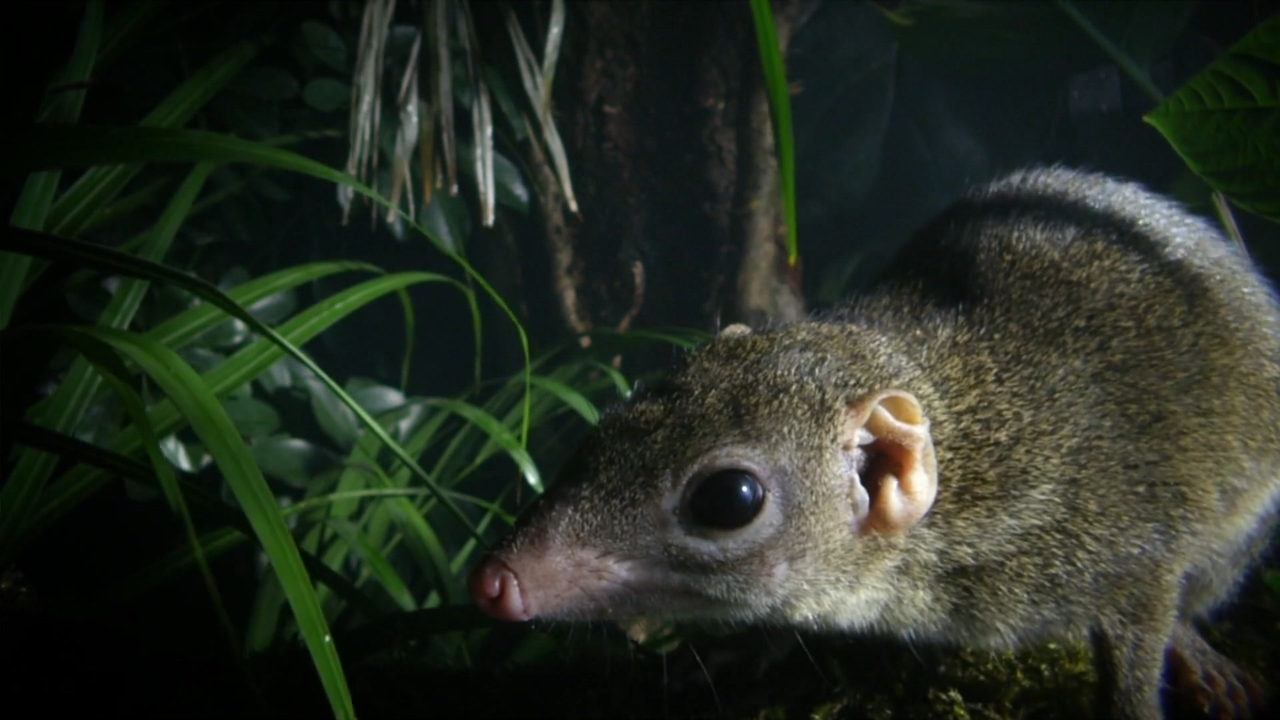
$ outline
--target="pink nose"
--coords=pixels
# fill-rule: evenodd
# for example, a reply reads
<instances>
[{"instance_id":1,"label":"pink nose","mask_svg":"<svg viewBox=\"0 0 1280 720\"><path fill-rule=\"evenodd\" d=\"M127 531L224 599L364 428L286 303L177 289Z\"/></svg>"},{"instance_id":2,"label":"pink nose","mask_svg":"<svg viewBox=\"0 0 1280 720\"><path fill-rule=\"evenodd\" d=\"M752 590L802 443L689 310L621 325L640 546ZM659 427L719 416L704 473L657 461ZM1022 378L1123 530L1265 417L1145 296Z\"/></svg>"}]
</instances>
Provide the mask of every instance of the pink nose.
<instances>
[{"instance_id":1,"label":"pink nose","mask_svg":"<svg viewBox=\"0 0 1280 720\"><path fill-rule=\"evenodd\" d=\"M517 576L504 561L494 556L489 556L471 574L468 581L470 593L481 610L495 619L512 622L524 622L532 618L522 597Z\"/></svg>"}]
</instances>

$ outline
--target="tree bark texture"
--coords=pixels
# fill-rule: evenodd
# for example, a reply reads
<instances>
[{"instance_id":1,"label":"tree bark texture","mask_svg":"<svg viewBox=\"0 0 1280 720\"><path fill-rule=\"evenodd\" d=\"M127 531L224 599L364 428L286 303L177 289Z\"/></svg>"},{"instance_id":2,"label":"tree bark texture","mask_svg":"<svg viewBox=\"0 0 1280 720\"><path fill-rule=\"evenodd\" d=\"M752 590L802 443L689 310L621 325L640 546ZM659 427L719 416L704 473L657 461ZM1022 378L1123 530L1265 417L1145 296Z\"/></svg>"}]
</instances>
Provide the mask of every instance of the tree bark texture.
<instances>
[{"instance_id":1,"label":"tree bark texture","mask_svg":"<svg viewBox=\"0 0 1280 720\"><path fill-rule=\"evenodd\" d=\"M624 328L638 321L649 327L690 326L712 330L730 321L792 320L804 314L797 273L787 267L773 138L752 19L746 2L594 2L569 5L564 44L555 84L555 117L566 147L580 215L570 214L544 161L531 154L539 196L557 303L565 326L577 334L593 328ZM774 7L784 48L796 4L790 0Z\"/></svg>"}]
</instances>

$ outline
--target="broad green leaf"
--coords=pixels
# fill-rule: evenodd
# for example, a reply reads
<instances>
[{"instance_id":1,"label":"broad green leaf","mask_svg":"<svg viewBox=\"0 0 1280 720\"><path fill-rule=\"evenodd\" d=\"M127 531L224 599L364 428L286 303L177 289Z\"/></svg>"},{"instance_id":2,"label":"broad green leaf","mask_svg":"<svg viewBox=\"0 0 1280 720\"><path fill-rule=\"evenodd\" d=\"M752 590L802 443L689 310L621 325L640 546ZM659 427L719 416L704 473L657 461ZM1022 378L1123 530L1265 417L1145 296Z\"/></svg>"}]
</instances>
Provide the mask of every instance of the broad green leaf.
<instances>
[{"instance_id":1,"label":"broad green leaf","mask_svg":"<svg viewBox=\"0 0 1280 720\"><path fill-rule=\"evenodd\" d=\"M143 463L77 439L27 423L18 423L13 429L14 440L20 444L88 464L107 473L153 486L158 485L153 470ZM199 541L206 558L211 560L217 555L241 544L254 534L248 521L219 498L195 484L181 480L184 495L201 509L204 514L232 526L202 535ZM157 583L191 568L195 562L192 547L181 546L132 578L105 592L103 596L119 600L143 592ZM313 576L349 604L372 618L379 610L346 579L335 573L314 556L305 553L302 558ZM280 511L287 518L309 510L360 497L379 497L391 494L425 494L427 489L405 491L358 491L341 496L332 494L301 501Z\"/></svg>"},{"instance_id":2,"label":"broad green leaf","mask_svg":"<svg viewBox=\"0 0 1280 720\"><path fill-rule=\"evenodd\" d=\"M307 51L331 69L345 74L351 71L346 44L338 33L328 25L315 20L307 20L300 27L303 44Z\"/></svg>"},{"instance_id":3,"label":"broad green leaf","mask_svg":"<svg viewBox=\"0 0 1280 720\"><path fill-rule=\"evenodd\" d=\"M522 116L499 71L494 67L486 63L481 63L482 71L486 83L508 123L508 129L512 134L514 140L518 142L524 140L527 134Z\"/></svg>"},{"instance_id":4,"label":"broad green leaf","mask_svg":"<svg viewBox=\"0 0 1280 720\"><path fill-rule=\"evenodd\" d=\"M189 364L199 372L204 373L212 370L227 360L226 354L198 346L191 346L178 351L183 360Z\"/></svg>"},{"instance_id":5,"label":"broad green leaf","mask_svg":"<svg viewBox=\"0 0 1280 720\"><path fill-rule=\"evenodd\" d=\"M1280 571L1272 570L1267 570L1264 574L1263 580L1265 585L1270 589L1273 594L1280 596Z\"/></svg>"},{"instance_id":6,"label":"broad green leaf","mask_svg":"<svg viewBox=\"0 0 1280 720\"><path fill-rule=\"evenodd\" d=\"M508 159L500 153L494 151L493 158L497 201L501 204L522 213L528 213L530 198L530 192L519 169ZM472 182L476 182L474 151L473 146L460 142L458 149L462 162L460 169L465 177Z\"/></svg>"},{"instance_id":7,"label":"broad green leaf","mask_svg":"<svg viewBox=\"0 0 1280 720\"><path fill-rule=\"evenodd\" d=\"M1280 16L1271 16L1143 118L1157 128L1196 174L1244 209L1280 223Z\"/></svg>"},{"instance_id":8,"label":"broad green leaf","mask_svg":"<svg viewBox=\"0 0 1280 720\"><path fill-rule=\"evenodd\" d=\"M359 428L355 412L343 402L341 398L316 377L307 376L304 382L308 392L312 410L317 422L324 433L343 451L349 450L355 441Z\"/></svg>"},{"instance_id":9,"label":"broad green leaf","mask_svg":"<svg viewBox=\"0 0 1280 720\"><path fill-rule=\"evenodd\" d=\"M332 77L319 77L311 80L304 86L302 95L305 102L310 106L320 112L325 113L332 112L346 106L350 100L350 87L345 83Z\"/></svg>"},{"instance_id":10,"label":"broad green leaf","mask_svg":"<svg viewBox=\"0 0 1280 720\"><path fill-rule=\"evenodd\" d=\"M379 415L390 410L400 407L405 404L406 400L404 393L398 389L364 378L353 378L347 382L347 390L360 406L373 415Z\"/></svg>"},{"instance_id":11,"label":"broad green leaf","mask_svg":"<svg viewBox=\"0 0 1280 720\"><path fill-rule=\"evenodd\" d=\"M434 192L431 201L422 211L422 225L435 236L441 239L452 252L460 252L465 246L471 230L467 206L459 199L442 192Z\"/></svg>"},{"instance_id":12,"label":"broad green leaf","mask_svg":"<svg viewBox=\"0 0 1280 720\"><path fill-rule=\"evenodd\" d=\"M252 309L260 302L315 280L342 272L383 272L374 266L362 263L348 262L318 262L284 269L246 282L228 291L227 296L239 304ZM173 349L178 349L190 342L202 332L226 319L226 311L214 305L205 303L198 305L156 326L147 335Z\"/></svg>"},{"instance_id":13,"label":"broad green leaf","mask_svg":"<svg viewBox=\"0 0 1280 720\"><path fill-rule=\"evenodd\" d=\"M267 571L260 576L248 618L248 622L245 631L244 646L248 653L264 653L271 647L282 624L281 612L287 599L280 582L278 574Z\"/></svg>"},{"instance_id":14,"label":"broad green leaf","mask_svg":"<svg viewBox=\"0 0 1280 720\"><path fill-rule=\"evenodd\" d=\"M252 397L241 397L239 398L229 398L223 402L223 407L232 422L243 437L254 440L268 437L278 429L281 423L279 415L273 406Z\"/></svg>"},{"instance_id":15,"label":"broad green leaf","mask_svg":"<svg viewBox=\"0 0 1280 720\"><path fill-rule=\"evenodd\" d=\"M340 458L304 439L284 436L277 436L260 439L253 443L250 448L255 459L264 474L286 483L294 487L305 489L316 474L323 471L337 466Z\"/></svg>"}]
</instances>

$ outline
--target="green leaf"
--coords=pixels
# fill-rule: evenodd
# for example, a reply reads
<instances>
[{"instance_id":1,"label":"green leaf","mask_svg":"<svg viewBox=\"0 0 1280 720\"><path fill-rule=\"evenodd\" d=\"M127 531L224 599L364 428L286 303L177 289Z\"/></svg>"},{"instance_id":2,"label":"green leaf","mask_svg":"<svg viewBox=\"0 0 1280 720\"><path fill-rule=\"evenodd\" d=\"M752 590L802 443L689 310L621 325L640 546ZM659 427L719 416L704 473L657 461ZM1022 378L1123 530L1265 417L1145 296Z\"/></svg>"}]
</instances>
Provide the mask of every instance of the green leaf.
<instances>
[{"instance_id":1,"label":"green leaf","mask_svg":"<svg viewBox=\"0 0 1280 720\"><path fill-rule=\"evenodd\" d=\"M530 193L518 168L502 154L495 151L493 157L496 192L496 200L501 204L522 213L527 213L530 200ZM459 154L462 159L459 169L465 177L473 182L476 182L475 171L474 149L472 145L460 142L458 146Z\"/></svg>"},{"instance_id":2,"label":"green leaf","mask_svg":"<svg viewBox=\"0 0 1280 720\"><path fill-rule=\"evenodd\" d=\"M1196 174L1244 209L1280 223L1280 16L1270 17L1143 118L1158 129Z\"/></svg>"},{"instance_id":3,"label":"green leaf","mask_svg":"<svg viewBox=\"0 0 1280 720\"><path fill-rule=\"evenodd\" d=\"M281 423L279 415L271 405L252 397L242 397L238 398L229 398L223 402L224 410L242 436L249 439L266 438L277 430Z\"/></svg>"},{"instance_id":4,"label":"green leaf","mask_svg":"<svg viewBox=\"0 0 1280 720\"><path fill-rule=\"evenodd\" d=\"M421 222L425 228L442 241L451 252L460 252L470 234L470 220L467 207L459 198L450 196L443 192L433 192L430 203L423 209Z\"/></svg>"},{"instance_id":5,"label":"green leaf","mask_svg":"<svg viewBox=\"0 0 1280 720\"><path fill-rule=\"evenodd\" d=\"M154 487L159 485L154 472L142 463L77 439L21 421L13 427L13 439L20 444L81 462L115 475ZM230 508L219 497L186 480L180 480L185 497L200 505L204 515L232 526L205 534L197 540L206 560L212 560L216 555L238 546L255 533L245 516ZM129 579L103 592L104 597L120 601L142 592L167 578L172 577L194 565L196 553L190 545L185 544ZM333 571L312 554L302 554L308 570L322 583L349 604L368 616L376 616L380 611L354 585ZM320 496L299 502L280 511L283 517L288 518L305 511L346 500L331 496ZM364 491L351 494L365 496L385 496L387 491ZM413 495L422 495L426 490L412 490Z\"/></svg>"},{"instance_id":6,"label":"green leaf","mask_svg":"<svg viewBox=\"0 0 1280 720\"><path fill-rule=\"evenodd\" d=\"M303 88L303 99L308 105L322 113L332 112L347 105L350 100L351 91L349 85L337 79L328 77L319 77L309 81Z\"/></svg>"},{"instance_id":7,"label":"green leaf","mask_svg":"<svg viewBox=\"0 0 1280 720\"><path fill-rule=\"evenodd\" d=\"M750 0L764 77L772 118L784 215L787 231L788 265L794 267L798 258L798 248L795 191L795 173L794 150L789 91L787 85L786 74L769 0Z\"/></svg>"},{"instance_id":8,"label":"green leaf","mask_svg":"<svg viewBox=\"0 0 1280 720\"><path fill-rule=\"evenodd\" d=\"M96 0L86 6L85 13L72 55L66 67L51 85L79 85L85 83L92 74L102 30L104 3ZM39 172L26 180L10 219L11 225L36 230L44 228L61 176L60 171ZM0 252L0 330L7 327L21 291L26 286L28 273L33 266L30 257ZM39 116L41 121L72 124L78 121L85 93L83 88L71 92L59 93L45 101Z\"/></svg>"},{"instance_id":9,"label":"green leaf","mask_svg":"<svg viewBox=\"0 0 1280 720\"><path fill-rule=\"evenodd\" d=\"M59 432L70 433L79 422L100 387L101 376L92 370L86 358L77 358L51 397L29 412L33 421ZM12 471L12 475L0 491L0 503L6 510L0 517L0 538L10 538L22 518L27 516L42 493L56 459L41 453L23 453ZM147 236L146 240L139 249L139 262L159 260L166 254L173 238L213 167L202 163L192 169ZM96 322L103 327L124 328L131 324L148 288L148 284L143 278L129 278L121 281L106 308ZM2 548L0 552L1 559L9 548Z\"/></svg>"},{"instance_id":10,"label":"green leaf","mask_svg":"<svg viewBox=\"0 0 1280 720\"><path fill-rule=\"evenodd\" d=\"M496 442L517 465L529 486L539 493L543 492L543 486L539 472L532 458L506 426L489 413L476 406L461 400L438 398L431 398L423 401L425 405L443 408L461 416Z\"/></svg>"},{"instance_id":11,"label":"green leaf","mask_svg":"<svg viewBox=\"0 0 1280 720\"><path fill-rule=\"evenodd\" d=\"M352 522L340 519L329 519L326 524L336 531L339 536L366 564L377 581L402 610L409 611L416 610L418 606L412 594L377 546Z\"/></svg>"},{"instance_id":12,"label":"green leaf","mask_svg":"<svg viewBox=\"0 0 1280 720\"><path fill-rule=\"evenodd\" d=\"M104 40L99 51L99 61L105 65L110 63L122 48L131 47L134 40L145 30L151 21L167 5L161 0L134 0L116 8L113 12L104 35Z\"/></svg>"},{"instance_id":13,"label":"green leaf","mask_svg":"<svg viewBox=\"0 0 1280 720\"><path fill-rule=\"evenodd\" d=\"M180 521L188 544L214 608L220 624L235 653L239 653L234 625L228 613L205 556L185 500L171 466L162 454L152 431L145 406L140 396L133 388L128 370L117 355L111 352L108 345L88 335L73 332L68 334L96 369L113 389L133 420L145 444L155 477L172 511Z\"/></svg>"},{"instance_id":14,"label":"green leaf","mask_svg":"<svg viewBox=\"0 0 1280 720\"><path fill-rule=\"evenodd\" d=\"M95 223L98 214L138 171L139 149L135 144L129 144L116 156L122 158L109 166L89 168L54 204L44 228L52 233L78 236L84 228ZM261 49L262 43L244 41L209 61L168 96L139 122L140 127L128 130L159 131L182 126L226 86ZM48 129L56 127L73 135L86 128L51 126L36 126ZM97 165L105 164L95 162L79 163L72 161L55 167ZM196 159L219 164L224 158L210 156ZM9 165L7 154L1 166L12 171L22 171Z\"/></svg>"},{"instance_id":15,"label":"green leaf","mask_svg":"<svg viewBox=\"0 0 1280 720\"><path fill-rule=\"evenodd\" d=\"M301 34L304 46L313 56L332 69L341 73L349 73L351 69L349 65L347 47L339 34L329 26L316 20L307 20L301 26Z\"/></svg>"},{"instance_id":16,"label":"green leaf","mask_svg":"<svg viewBox=\"0 0 1280 720\"><path fill-rule=\"evenodd\" d=\"M252 324L264 337L236 353L206 376L211 391L220 396L244 386L287 352L334 390L343 395L347 394L289 340L304 342L350 313L377 298L420 282L446 282L458 286L453 279L431 273L405 273L371 280L337 294L291 319L278 332L259 322L210 284L163 266L146 263L109 249L23 230L11 229L0 242L4 248L51 259L72 260L109 272L171 282L202 297L210 303ZM47 494L36 512L21 516L22 530L0 547L4 552L14 553L37 533L103 485L104 474L87 468L73 468ZM441 492L436 482L362 409L357 413L400 461L413 471L433 492ZM157 434L171 433L180 426L172 406L161 403L151 411ZM108 443L109 449L126 455L141 449L135 428L127 428ZM444 502L466 527L471 526L465 515L446 497Z\"/></svg>"},{"instance_id":17,"label":"green leaf","mask_svg":"<svg viewBox=\"0 0 1280 720\"><path fill-rule=\"evenodd\" d=\"M388 209L396 209L388 200L350 176L305 157L267 144L210 133L162 128L74 128L39 126L13 136L3 147L0 166L12 172L27 172L58 167L120 162L159 161L182 162L194 161L243 162L308 174L350 188ZM525 367L525 393L530 391L530 357L528 335L516 314L487 281L453 248L418 224L400 215L402 220L421 232L466 274L468 281L490 297L512 324L518 334ZM473 293L467 290L477 344L480 336L479 315ZM528 403L525 399L520 436L521 445L527 442L529 431Z\"/></svg>"},{"instance_id":18,"label":"green leaf","mask_svg":"<svg viewBox=\"0 0 1280 720\"><path fill-rule=\"evenodd\" d=\"M297 488L305 489L309 486L314 476L319 472L337 466L337 459L329 452L304 439L284 436L263 438L253 443L250 449L263 473Z\"/></svg>"},{"instance_id":19,"label":"green leaf","mask_svg":"<svg viewBox=\"0 0 1280 720\"><path fill-rule=\"evenodd\" d=\"M354 709L341 665L315 591L298 550L277 508L276 500L242 440L216 398L202 379L172 351L146 337L114 329L69 329L110 344L118 351L129 355L164 391L208 448L224 478L231 487L271 564L288 600L301 635L309 650L336 716L342 718L355 718Z\"/></svg>"},{"instance_id":20,"label":"green leaf","mask_svg":"<svg viewBox=\"0 0 1280 720\"><path fill-rule=\"evenodd\" d=\"M519 142L524 140L527 135L522 115L513 97L507 88L500 72L494 67L486 63L481 63L482 71L486 83L508 123L508 128L515 141Z\"/></svg>"},{"instance_id":21,"label":"green leaf","mask_svg":"<svg viewBox=\"0 0 1280 720\"><path fill-rule=\"evenodd\" d=\"M293 376L287 359L283 359L269 366L257 379L264 391L269 394L293 386Z\"/></svg>"},{"instance_id":22,"label":"green leaf","mask_svg":"<svg viewBox=\"0 0 1280 720\"><path fill-rule=\"evenodd\" d=\"M1264 574L1263 579L1266 586L1270 589L1273 594L1280 595L1280 571L1272 570L1267 570Z\"/></svg>"},{"instance_id":23,"label":"green leaf","mask_svg":"<svg viewBox=\"0 0 1280 720\"><path fill-rule=\"evenodd\" d=\"M355 441L358 430L358 425L355 413L328 387L318 379L308 373L304 381L309 394L311 408L320 427L336 444L343 451L349 450Z\"/></svg>"},{"instance_id":24,"label":"green leaf","mask_svg":"<svg viewBox=\"0 0 1280 720\"><path fill-rule=\"evenodd\" d=\"M318 262L284 269L246 282L226 292L229 298L253 311L260 302L284 294L294 297L290 291L296 287L341 272L383 272L376 267L364 263L344 262ZM177 349L191 342L203 332L223 321L227 315L225 310L211 303L201 303L163 322L151 330L148 335L170 348ZM274 309L261 314L253 313L265 322L273 322Z\"/></svg>"},{"instance_id":25,"label":"green leaf","mask_svg":"<svg viewBox=\"0 0 1280 720\"><path fill-rule=\"evenodd\" d=\"M594 404L583 395L562 382L543 376L535 375L532 379L533 385L554 395L566 405L576 412L591 425L597 424L599 417L598 412Z\"/></svg>"},{"instance_id":26,"label":"green leaf","mask_svg":"<svg viewBox=\"0 0 1280 720\"><path fill-rule=\"evenodd\" d=\"M364 378L352 378L347 385L347 390L358 404L371 414L378 415L404 405L406 400L404 393L398 389Z\"/></svg>"}]
</instances>

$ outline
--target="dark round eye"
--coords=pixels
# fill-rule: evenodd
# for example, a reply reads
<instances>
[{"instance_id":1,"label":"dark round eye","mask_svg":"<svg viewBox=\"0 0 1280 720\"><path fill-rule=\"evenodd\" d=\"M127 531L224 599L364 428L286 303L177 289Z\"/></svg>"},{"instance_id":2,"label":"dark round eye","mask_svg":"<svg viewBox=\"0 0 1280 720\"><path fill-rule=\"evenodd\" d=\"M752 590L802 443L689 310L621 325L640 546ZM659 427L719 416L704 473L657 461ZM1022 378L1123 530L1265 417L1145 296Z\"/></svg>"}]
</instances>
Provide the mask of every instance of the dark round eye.
<instances>
[{"instance_id":1,"label":"dark round eye","mask_svg":"<svg viewBox=\"0 0 1280 720\"><path fill-rule=\"evenodd\" d=\"M732 530L744 527L753 521L761 511L765 498L765 488L754 475L744 470L733 469L720 471L706 477L699 482L687 501L687 508L691 521L701 527L719 530Z\"/></svg>"}]
</instances>

